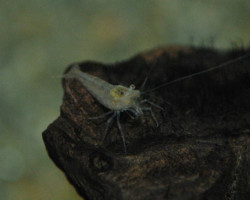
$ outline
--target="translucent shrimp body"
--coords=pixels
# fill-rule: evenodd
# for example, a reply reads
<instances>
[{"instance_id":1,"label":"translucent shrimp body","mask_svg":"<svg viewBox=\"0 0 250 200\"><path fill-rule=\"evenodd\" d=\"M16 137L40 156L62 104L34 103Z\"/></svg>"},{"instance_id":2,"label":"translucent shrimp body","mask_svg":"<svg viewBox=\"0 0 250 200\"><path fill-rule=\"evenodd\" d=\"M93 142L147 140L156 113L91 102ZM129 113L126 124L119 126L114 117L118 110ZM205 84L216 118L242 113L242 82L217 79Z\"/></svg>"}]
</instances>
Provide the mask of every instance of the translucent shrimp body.
<instances>
[{"instance_id":1,"label":"translucent shrimp body","mask_svg":"<svg viewBox=\"0 0 250 200\"><path fill-rule=\"evenodd\" d=\"M89 74L85 73L80 70L79 66L76 65L64 76L67 80L72 78L76 79L82 83L82 84L95 99L100 103L107 108L112 110L100 116L96 117L92 117L89 119L96 119L111 115L111 116L107 121L107 125L104 134L104 139L105 139L109 126L114 119L117 118L117 125L119 129L123 142L124 150L125 154L127 150L126 147L125 137L122 130L120 123L120 113L126 111L132 113L136 117L142 115L144 111L150 111L153 118L156 122L158 126L158 124L154 115L150 107L142 107L141 104L146 103L152 104L157 107L158 106L146 100L140 101L141 96L141 92L135 89L135 86L132 84L129 88L124 86L118 85L113 85L99 78ZM131 114L130 117L134 118Z\"/></svg>"}]
</instances>

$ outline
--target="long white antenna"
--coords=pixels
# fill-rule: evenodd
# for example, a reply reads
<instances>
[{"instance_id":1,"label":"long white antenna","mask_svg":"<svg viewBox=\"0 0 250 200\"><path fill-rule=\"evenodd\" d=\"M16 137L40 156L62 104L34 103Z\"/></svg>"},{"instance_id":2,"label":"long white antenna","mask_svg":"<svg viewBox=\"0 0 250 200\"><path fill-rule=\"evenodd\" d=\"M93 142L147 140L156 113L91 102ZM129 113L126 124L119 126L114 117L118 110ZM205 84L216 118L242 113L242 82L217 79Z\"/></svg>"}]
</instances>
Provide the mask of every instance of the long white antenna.
<instances>
[{"instance_id":1,"label":"long white antenna","mask_svg":"<svg viewBox=\"0 0 250 200\"><path fill-rule=\"evenodd\" d=\"M163 87L174 83L177 82L193 77L201 74L207 73L207 72L215 70L223 67L227 65L229 65L246 58L249 57L250 57L250 53L246 54L242 56L238 57L234 59L221 64L211 68L198 72L185 76L178 78L169 82L163 84L151 89L147 90L141 93L144 94L142 93L147 93Z\"/></svg>"}]
</instances>

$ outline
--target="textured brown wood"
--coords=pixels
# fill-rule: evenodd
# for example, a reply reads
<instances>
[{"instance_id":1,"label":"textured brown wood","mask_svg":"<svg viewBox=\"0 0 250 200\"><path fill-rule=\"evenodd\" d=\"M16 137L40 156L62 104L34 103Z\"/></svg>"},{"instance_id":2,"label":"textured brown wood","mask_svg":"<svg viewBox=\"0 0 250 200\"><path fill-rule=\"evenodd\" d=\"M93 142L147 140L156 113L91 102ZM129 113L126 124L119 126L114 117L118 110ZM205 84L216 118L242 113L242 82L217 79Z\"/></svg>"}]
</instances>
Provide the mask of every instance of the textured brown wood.
<instances>
[{"instance_id":1,"label":"textured brown wood","mask_svg":"<svg viewBox=\"0 0 250 200\"><path fill-rule=\"evenodd\" d=\"M102 143L103 132L106 125L105 119L89 120L88 117L99 116L108 110L96 101L77 80L63 80L64 95L60 115L43 133L43 138L49 155L58 167L63 171L82 197L86 199L107 200L117 199L152 200L172 199L176 200L189 199L237 199L241 200L248 199L250 194L249 185L250 106L250 59L248 58L224 68L167 86L152 92L150 96L144 97L163 107L164 111L152 108L161 126L157 127L150 115L146 113L143 117L133 120L123 113L121 122L128 146L128 152L124 155L122 143L117 126L113 124L105 141ZM149 79L145 87L145 91L167 81L206 69L244 54L248 52L243 50L235 50L222 53L209 49L202 48L198 49L185 47L168 46L143 53L127 61L110 65L92 62L85 62L80 64L81 70L100 77L113 84L120 84L128 86L132 83L139 87L148 73Z\"/></svg>"}]
</instances>

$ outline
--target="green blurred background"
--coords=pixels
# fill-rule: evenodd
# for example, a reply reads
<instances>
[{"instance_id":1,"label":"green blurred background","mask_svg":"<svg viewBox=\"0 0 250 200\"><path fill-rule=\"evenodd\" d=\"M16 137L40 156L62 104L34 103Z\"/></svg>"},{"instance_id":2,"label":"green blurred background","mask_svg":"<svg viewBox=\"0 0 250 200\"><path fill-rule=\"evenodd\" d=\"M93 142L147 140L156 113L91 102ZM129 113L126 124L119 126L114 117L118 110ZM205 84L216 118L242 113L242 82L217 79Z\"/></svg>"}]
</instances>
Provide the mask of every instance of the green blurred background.
<instances>
[{"instance_id":1,"label":"green blurred background","mask_svg":"<svg viewBox=\"0 0 250 200\"><path fill-rule=\"evenodd\" d=\"M129 58L139 52L167 44L214 46L218 48L232 48L232 44L248 46L250 41L250 0L211 0L207 1L197 0L87 0L45 0L41 1L35 0L0 0L0 121L0 200L59 200L80 199L73 188L67 181L64 175L53 163L49 158L42 140L42 132L59 114L59 108L62 101L62 90L60 79L55 77L62 74L68 64L78 61L93 60L111 63Z\"/></svg>"}]
</instances>

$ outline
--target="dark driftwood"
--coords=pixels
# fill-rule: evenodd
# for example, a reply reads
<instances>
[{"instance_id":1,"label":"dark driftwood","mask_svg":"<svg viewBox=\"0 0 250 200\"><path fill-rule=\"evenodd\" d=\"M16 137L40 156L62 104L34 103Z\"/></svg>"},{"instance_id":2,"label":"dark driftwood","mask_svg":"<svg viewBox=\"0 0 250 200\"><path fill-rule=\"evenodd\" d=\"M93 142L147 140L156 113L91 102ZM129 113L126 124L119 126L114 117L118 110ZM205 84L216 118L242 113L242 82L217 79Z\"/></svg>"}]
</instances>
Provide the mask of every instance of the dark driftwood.
<instances>
[{"instance_id":1,"label":"dark driftwood","mask_svg":"<svg viewBox=\"0 0 250 200\"><path fill-rule=\"evenodd\" d=\"M128 153L124 155L122 143L116 124L113 124L105 141L102 143L103 132L106 126L105 119L95 120L88 120L89 117L100 115L108 110L98 103L78 81L74 79L63 81L64 95L60 116L43 133L43 138L50 157L65 174L81 196L86 199L109 200L116 199L150 200L173 199L177 200L190 199L237 199L241 200L249 199L250 192L249 187L250 103L250 59L247 58L238 62L217 70L182 81L154 91L147 98L164 108L164 111L154 109L155 114L161 126L157 127L150 115L145 113L143 117L133 120L124 113L121 118L121 122L126 138ZM200 49L176 47L165 47L141 54L127 61L110 65L106 65L94 62L80 63L81 70L100 77L113 84L121 84L127 86L133 83L139 87L148 73L149 79L144 90L147 90L165 82L202 70L206 69L247 53L244 49L221 53L210 49Z\"/></svg>"}]
</instances>

